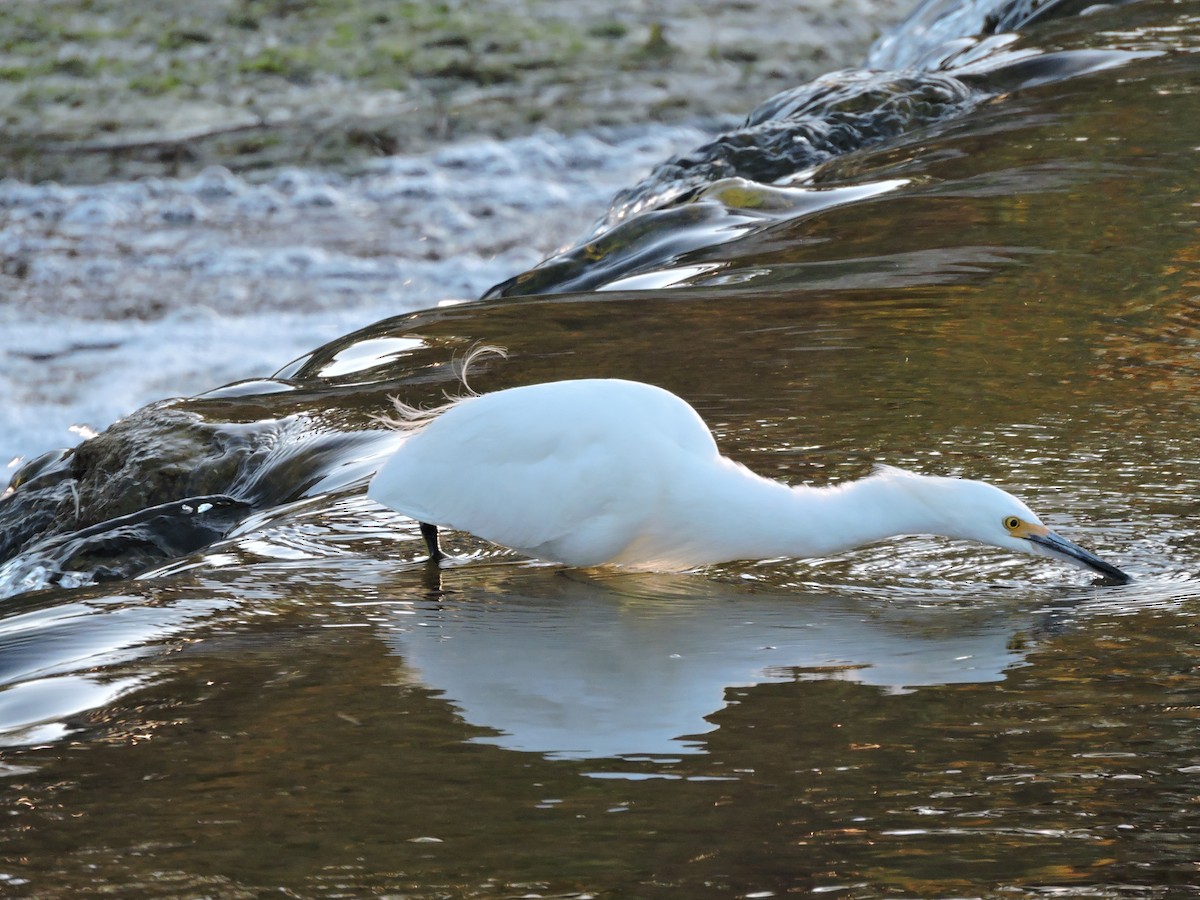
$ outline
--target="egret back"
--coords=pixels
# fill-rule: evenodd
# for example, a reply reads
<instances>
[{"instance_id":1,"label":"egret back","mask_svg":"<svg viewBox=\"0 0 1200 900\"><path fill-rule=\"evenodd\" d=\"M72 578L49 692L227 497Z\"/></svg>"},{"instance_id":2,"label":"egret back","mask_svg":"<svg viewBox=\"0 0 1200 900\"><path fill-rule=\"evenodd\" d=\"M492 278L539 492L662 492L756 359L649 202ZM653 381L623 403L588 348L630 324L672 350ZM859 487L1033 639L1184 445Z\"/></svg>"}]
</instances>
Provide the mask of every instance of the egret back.
<instances>
[{"instance_id":1,"label":"egret back","mask_svg":"<svg viewBox=\"0 0 1200 900\"><path fill-rule=\"evenodd\" d=\"M669 392L650 385L620 380L586 379L520 387L457 401L409 437L377 474L369 489L369 497L419 521L464 531L531 556L584 567L609 561L653 521L672 481L698 461L720 459L712 433L692 407Z\"/></svg>"}]
</instances>

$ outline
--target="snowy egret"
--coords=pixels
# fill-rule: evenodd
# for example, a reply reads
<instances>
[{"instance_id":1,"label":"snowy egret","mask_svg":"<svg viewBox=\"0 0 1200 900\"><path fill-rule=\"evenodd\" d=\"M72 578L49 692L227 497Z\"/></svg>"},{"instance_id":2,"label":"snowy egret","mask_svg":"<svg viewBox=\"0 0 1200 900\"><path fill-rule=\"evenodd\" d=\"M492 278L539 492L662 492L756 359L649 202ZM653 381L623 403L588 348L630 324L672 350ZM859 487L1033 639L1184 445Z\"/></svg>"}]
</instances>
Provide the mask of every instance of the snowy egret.
<instances>
[{"instance_id":1,"label":"snowy egret","mask_svg":"<svg viewBox=\"0 0 1200 900\"><path fill-rule=\"evenodd\" d=\"M885 466L863 479L829 487L791 486L763 477L721 455L707 425L688 403L662 388L626 380L588 379L543 383L461 398L427 414L397 404L402 422L412 433L372 479L368 497L419 522L432 559L441 559L436 528L459 529L531 557L576 567L611 566L673 572L733 560L827 556L896 535L936 534L1075 563L1121 583L1130 580L1123 572L1049 530L1022 501L985 482L917 474Z\"/></svg>"}]
</instances>

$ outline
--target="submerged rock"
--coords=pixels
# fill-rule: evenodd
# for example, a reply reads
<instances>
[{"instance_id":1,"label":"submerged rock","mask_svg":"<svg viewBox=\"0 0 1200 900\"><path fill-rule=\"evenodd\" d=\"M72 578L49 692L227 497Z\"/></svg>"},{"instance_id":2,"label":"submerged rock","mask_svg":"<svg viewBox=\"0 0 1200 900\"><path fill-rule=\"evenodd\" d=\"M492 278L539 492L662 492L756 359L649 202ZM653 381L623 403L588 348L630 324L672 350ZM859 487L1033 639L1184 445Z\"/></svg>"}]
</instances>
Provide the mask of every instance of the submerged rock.
<instances>
[{"instance_id":1,"label":"submerged rock","mask_svg":"<svg viewBox=\"0 0 1200 900\"><path fill-rule=\"evenodd\" d=\"M877 40L868 55L867 66L878 69L931 68L940 64L948 48L953 53L956 41L969 36L994 35L1017 32L1044 21L1081 14L1104 5L1122 5L1133 0L1118 0L1112 3L1098 4L1089 0L1008 0L999 4L988 0L927 0L895 27Z\"/></svg>"},{"instance_id":2,"label":"submerged rock","mask_svg":"<svg viewBox=\"0 0 1200 900\"><path fill-rule=\"evenodd\" d=\"M266 422L252 427L210 422L169 402L145 407L93 438L30 471L30 463L15 475L10 493L0 501L0 558L7 559L59 535L72 534L84 543L102 533L109 533L109 555L116 557L115 546L131 532L105 523L121 522L169 502L235 491L238 481L261 462L273 430ZM148 515L134 543L142 541L154 528L154 515ZM137 565L124 565L122 571L133 571ZM183 545L177 541L166 541L173 546Z\"/></svg>"},{"instance_id":3,"label":"submerged rock","mask_svg":"<svg viewBox=\"0 0 1200 900\"><path fill-rule=\"evenodd\" d=\"M769 184L793 177L834 157L886 141L932 123L959 114L986 95L950 74L938 72L878 72L866 70L846 70L826 75L809 84L775 95L751 113L743 127L721 135L711 142L659 166L645 181L618 195L597 230L606 230L644 211L684 203L708 185L725 178L738 177Z\"/></svg>"},{"instance_id":4,"label":"submerged rock","mask_svg":"<svg viewBox=\"0 0 1200 900\"><path fill-rule=\"evenodd\" d=\"M0 563L0 595L68 581L78 583L136 575L163 561L190 553L219 539L251 512L299 498L350 460L370 458L370 443L379 433L325 431L303 416L245 422L215 419L189 407L189 400L149 405L72 450L43 456L20 469L0 503ZM351 480L360 473L352 465L343 475Z\"/></svg>"},{"instance_id":5,"label":"submerged rock","mask_svg":"<svg viewBox=\"0 0 1200 900\"><path fill-rule=\"evenodd\" d=\"M228 496L214 495L164 503L77 530L39 540L17 557L0 567L0 585L11 593L51 586L70 587L94 582L118 579L138 574L165 560L180 557L206 546L223 537L254 508L251 504Z\"/></svg>"}]
</instances>

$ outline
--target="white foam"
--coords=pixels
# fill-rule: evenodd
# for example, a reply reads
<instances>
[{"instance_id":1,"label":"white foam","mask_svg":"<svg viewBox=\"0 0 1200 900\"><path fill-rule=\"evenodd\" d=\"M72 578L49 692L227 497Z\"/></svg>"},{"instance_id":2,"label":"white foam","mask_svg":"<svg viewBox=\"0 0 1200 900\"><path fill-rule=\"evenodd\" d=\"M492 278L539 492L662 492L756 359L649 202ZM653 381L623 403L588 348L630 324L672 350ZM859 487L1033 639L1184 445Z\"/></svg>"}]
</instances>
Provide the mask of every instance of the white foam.
<instances>
[{"instance_id":1,"label":"white foam","mask_svg":"<svg viewBox=\"0 0 1200 900\"><path fill-rule=\"evenodd\" d=\"M636 182L657 163L706 139L694 128L654 126L611 135L542 133L505 142L487 141L449 146L428 154L380 159L356 176L287 167L255 182L214 167L186 180L154 178L77 187L0 180L0 460L0 466L75 442L150 401L199 393L235 380L269 375L292 359L340 335L385 317L435 305L447 299L469 299L540 261L587 231L617 191Z\"/></svg>"}]
</instances>

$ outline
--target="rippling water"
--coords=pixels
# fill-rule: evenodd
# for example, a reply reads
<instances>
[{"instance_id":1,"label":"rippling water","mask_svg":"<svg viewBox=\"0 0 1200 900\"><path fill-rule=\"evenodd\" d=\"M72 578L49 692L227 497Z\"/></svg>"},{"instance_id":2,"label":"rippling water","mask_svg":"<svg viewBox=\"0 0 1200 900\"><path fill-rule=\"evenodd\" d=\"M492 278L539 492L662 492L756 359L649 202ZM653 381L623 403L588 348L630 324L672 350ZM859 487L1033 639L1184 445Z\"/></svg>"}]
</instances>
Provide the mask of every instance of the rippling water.
<instances>
[{"instance_id":1,"label":"rippling water","mask_svg":"<svg viewBox=\"0 0 1200 900\"><path fill-rule=\"evenodd\" d=\"M492 284L533 264L588 225L610 196L668 154L703 137L698 128L652 126L569 136L546 132L514 140L456 144L431 153L383 158L352 174L286 168L253 180L215 166L190 179L156 178L78 186L0 180L0 339L0 393L10 399L0 410L0 471L49 447L70 444L162 396L185 396L237 379L269 375L284 362L337 335L389 315L477 296Z\"/></svg>"},{"instance_id":2,"label":"rippling water","mask_svg":"<svg viewBox=\"0 0 1200 900\"><path fill-rule=\"evenodd\" d=\"M0 626L1 784L10 814L0 829L5 890L33 895L295 895L740 897L1191 896L1197 892L1198 709L1198 376L1196 5L1145 2L1041 26L1015 47L1124 52L1119 66L1023 87L932 128L825 163L803 180L700 200L696 228L715 233L622 271L608 291L492 300L400 316L316 350L272 381L246 383L177 406L204 421L286 424L245 497L265 496L284 475L306 486L259 509L219 542L125 580L32 590L8 599ZM573 572L522 560L460 534L447 536L455 563L431 574L415 526L364 500L363 480L395 439L368 420L392 395L432 403L455 381L449 359L480 340L511 349L473 374L477 390L579 375L635 377L667 386L697 405L727 453L762 473L801 483L856 477L877 461L992 480L1021 495L1055 527L1136 576L1129 586L1092 586L1086 573L933 538L894 540L834 559L737 564L675 577ZM319 474L303 465L315 437L343 429L357 440L323 445ZM36 585L35 553L21 572Z\"/></svg>"}]
</instances>

